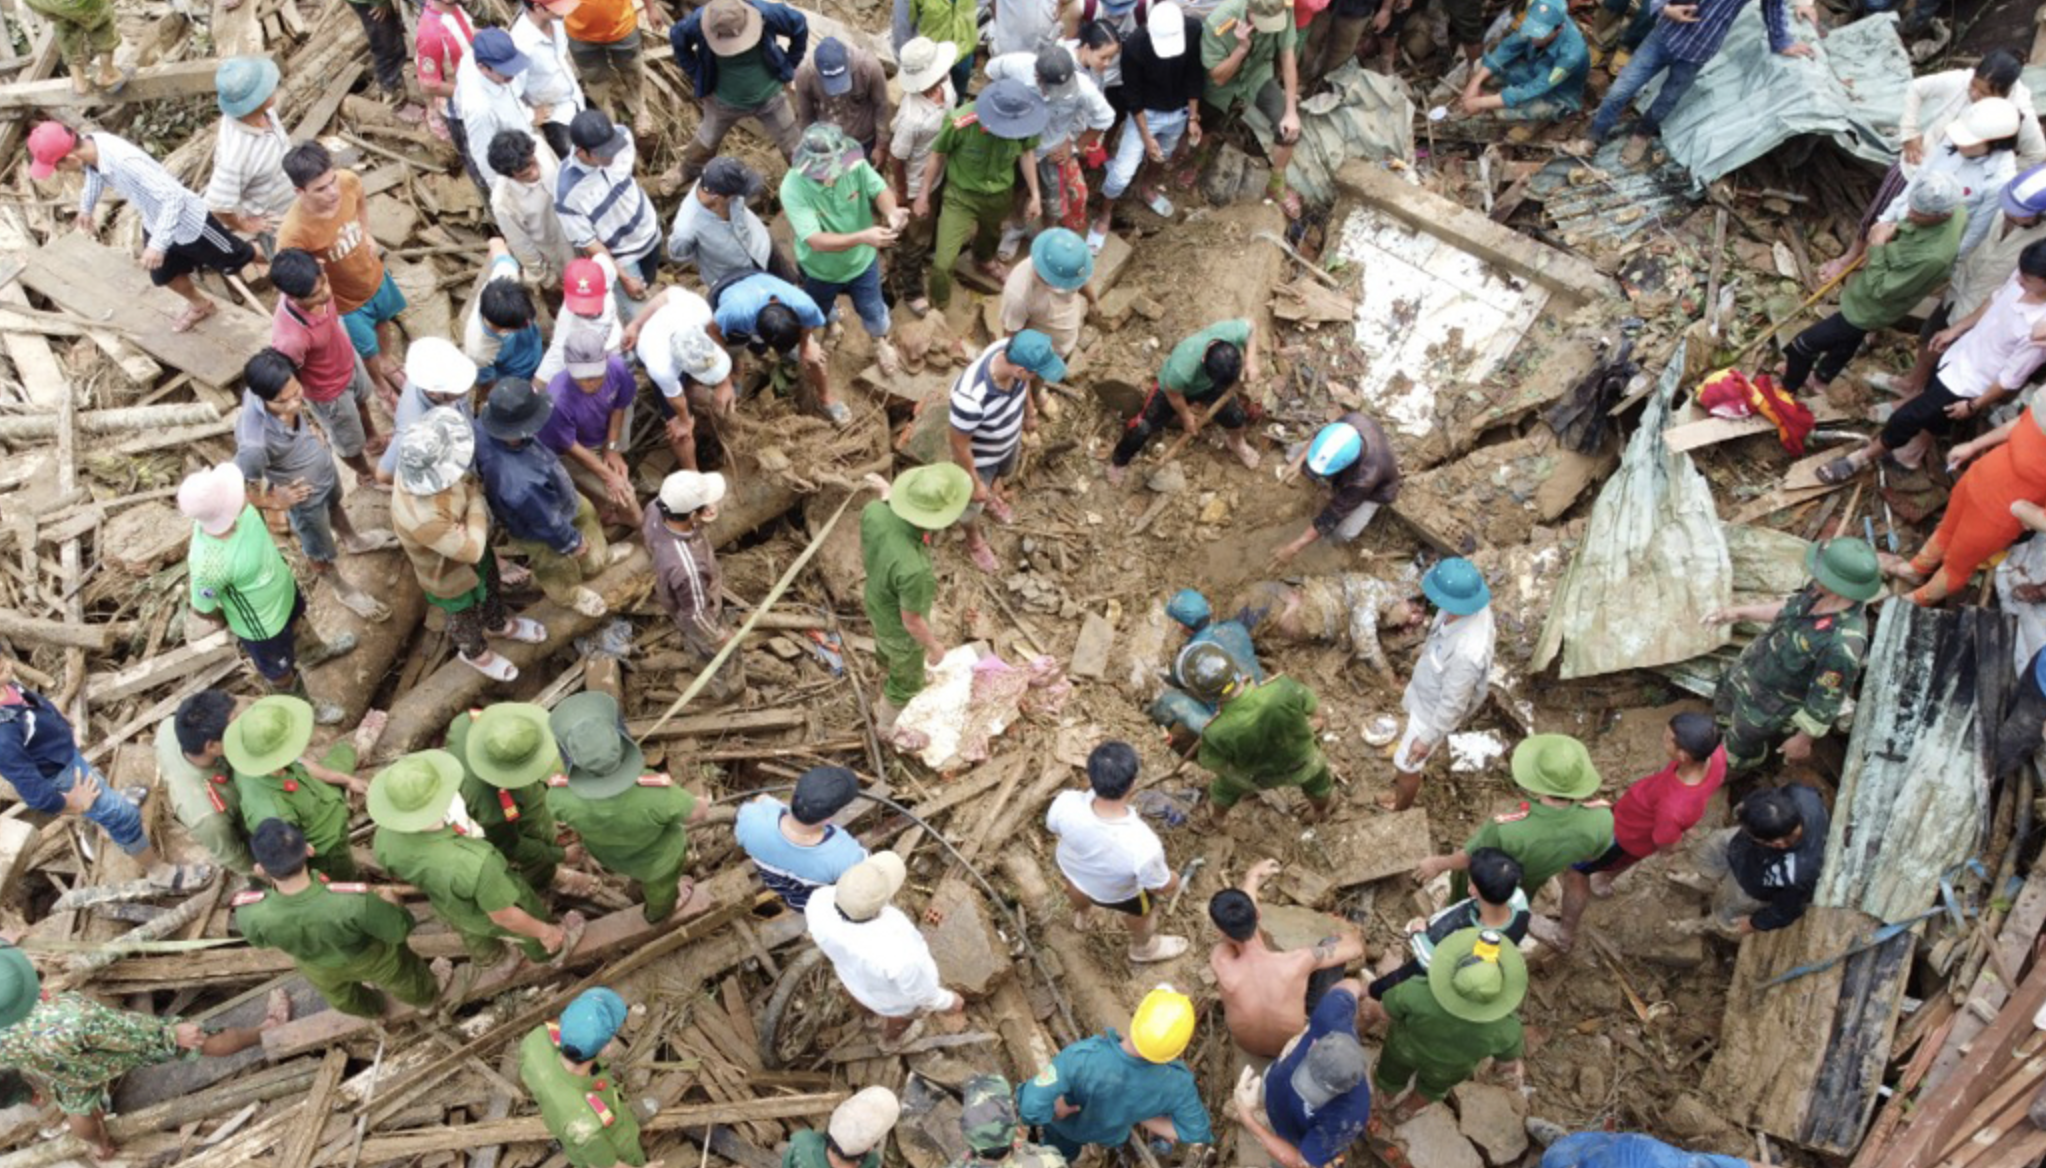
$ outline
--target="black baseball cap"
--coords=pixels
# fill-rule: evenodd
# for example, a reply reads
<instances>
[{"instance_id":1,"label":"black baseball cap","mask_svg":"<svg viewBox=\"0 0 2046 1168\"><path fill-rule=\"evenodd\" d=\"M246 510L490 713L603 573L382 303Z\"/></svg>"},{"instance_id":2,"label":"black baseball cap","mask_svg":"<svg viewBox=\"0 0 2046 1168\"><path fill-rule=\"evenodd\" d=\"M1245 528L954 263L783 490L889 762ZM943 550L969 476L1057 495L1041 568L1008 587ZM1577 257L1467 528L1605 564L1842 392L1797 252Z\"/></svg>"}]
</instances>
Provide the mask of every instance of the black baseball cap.
<instances>
[{"instance_id":1,"label":"black baseball cap","mask_svg":"<svg viewBox=\"0 0 2046 1168\"><path fill-rule=\"evenodd\" d=\"M594 109L585 109L576 115L570 125L569 134L573 145L601 158L610 158L629 144L629 136L622 126L615 125L604 112Z\"/></svg>"},{"instance_id":2,"label":"black baseball cap","mask_svg":"<svg viewBox=\"0 0 2046 1168\"><path fill-rule=\"evenodd\" d=\"M759 193L764 185L761 177L741 160L731 157L716 157L709 162L702 173L700 180L705 190L717 196L749 198Z\"/></svg>"},{"instance_id":3,"label":"black baseball cap","mask_svg":"<svg viewBox=\"0 0 2046 1168\"><path fill-rule=\"evenodd\" d=\"M823 766L810 769L798 778L790 809L799 822L813 826L824 822L842 810L858 796L859 786L856 775L844 767Z\"/></svg>"}]
</instances>

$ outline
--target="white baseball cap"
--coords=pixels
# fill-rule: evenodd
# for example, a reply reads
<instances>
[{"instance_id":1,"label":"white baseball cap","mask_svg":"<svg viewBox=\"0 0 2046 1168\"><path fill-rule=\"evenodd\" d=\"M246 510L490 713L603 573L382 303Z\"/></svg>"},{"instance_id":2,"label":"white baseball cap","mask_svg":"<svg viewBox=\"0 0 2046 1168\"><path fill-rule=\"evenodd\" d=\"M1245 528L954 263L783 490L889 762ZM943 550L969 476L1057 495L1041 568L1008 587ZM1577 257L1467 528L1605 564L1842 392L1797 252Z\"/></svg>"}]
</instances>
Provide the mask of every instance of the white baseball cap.
<instances>
[{"instance_id":1,"label":"white baseball cap","mask_svg":"<svg viewBox=\"0 0 2046 1168\"><path fill-rule=\"evenodd\" d=\"M671 355L679 372L699 384L716 385L724 381L731 373L732 365L729 354L699 328L679 328L672 334L670 342Z\"/></svg>"},{"instance_id":2,"label":"white baseball cap","mask_svg":"<svg viewBox=\"0 0 2046 1168\"><path fill-rule=\"evenodd\" d=\"M675 516L687 515L720 502L727 494L727 481L721 473L703 473L687 470L679 470L668 475L664 480L658 494L658 501L663 509Z\"/></svg>"},{"instance_id":3,"label":"white baseball cap","mask_svg":"<svg viewBox=\"0 0 2046 1168\"><path fill-rule=\"evenodd\" d=\"M1154 53L1161 59L1176 59L1186 51L1185 17L1181 6L1173 0L1162 0L1151 5L1146 16L1146 32Z\"/></svg>"}]
</instances>

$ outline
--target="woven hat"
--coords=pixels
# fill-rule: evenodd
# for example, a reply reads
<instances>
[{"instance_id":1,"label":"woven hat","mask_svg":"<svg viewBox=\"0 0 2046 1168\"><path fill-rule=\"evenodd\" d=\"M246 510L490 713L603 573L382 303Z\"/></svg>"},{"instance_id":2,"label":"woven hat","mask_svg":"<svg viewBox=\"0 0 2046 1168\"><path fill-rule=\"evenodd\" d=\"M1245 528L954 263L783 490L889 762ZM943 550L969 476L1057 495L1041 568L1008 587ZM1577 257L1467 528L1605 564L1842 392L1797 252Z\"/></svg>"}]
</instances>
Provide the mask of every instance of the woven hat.
<instances>
[{"instance_id":1,"label":"woven hat","mask_svg":"<svg viewBox=\"0 0 2046 1168\"><path fill-rule=\"evenodd\" d=\"M895 479L888 497L889 507L897 516L918 527L928 530L938 530L949 526L959 518L972 498L973 486L971 476L955 463L948 461L914 468L904 472Z\"/></svg>"},{"instance_id":2,"label":"woven hat","mask_svg":"<svg viewBox=\"0 0 2046 1168\"><path fill-rule=\"evenodd\" d=\"M404 369L406 379L426 394L438 397L450 397L468 393L474 386L477 379L477 366L458 346L446 338L428 336L412 341L407 347Z\"/></svg>"},{"instance_id":3,"label":"woven hat","mask_svg":"<svg viewBox=\"0 0 2046 1168\"><path fill-rule=\"evenodd\" d=\"M570 791L589 799L610 798L631 787L644 772L644 756L639 746L624 732L616 699L601 691L584 691L562 700L550 715L549 725L568 776Z\"/></svg>"},{"instance_id":4,"label":"woven hat","mask_svg":"<svg viewBox=\"0 0 2046 1168\"><path fill-rule=\"evenodd\" d=\"M406 428L400 436L397 460L397 477L400 488L409 495L428 496L446 491L459 482L473 462L475 437L471 423L458 410L443 406L430 410Z\"/></svg>"},{"instance_id":5,"label":"woven hat","mask_svg":"<svg viewBox=\"0 0 2046 1168\"><path fill-rule=\"evenodd\" d=\"M280 77L279 67L267 57L242 56L223 60L214 75L219 108L227 117L240 118L257 110L277 89Z\"/></svg>"},{"instance_id":6,"label":"woven hat","mask_svg":"<svg viewBox=\"0 0 2046 1168\"><path fill-rule=\"evenodd\" d=\"M922 35L905 42L899 52L899 79L904 93L923 93L944 79L958 59L958 47L948 42L936 42Z\"/></svg>"},{"instance_id":7,"label":"woven hat","mask_svg":"<svg viewBox=\"0 0 2046 1168\"><path fill-rule=\"evenodd\" d=\"M247 503L244 474L236 463L231 461L192 473L181 483L176 497L178 510L209 536L221 537L234 527Z\"/></svg>"},{"instance_id":8,"label":"woven hat","mask_svg":"<svg viewBox=\"0 0 2046 1168\"><path fill-rule=\"evenodd\" d=\"M1511 761L1511 769L1515 784L1534 795L1571 800L1585 799L1596 793L1600 784L1600 777L1583 743L1571 736L1559 734L1536 734L1528 737L1515 747Z\"/></svg>"},{"instance_id":9,"label":"woven hat","mask_svg":"<svg viewBox=\"0 0 2046 1168\"><path fill-rule=\"evenodd\" d=\"M1472 928L1456 932L1437 945L1428 968L1428 983L1431 994L1445 1011L1462 1020L1481 1023L1499 1020L1514 1012L1525 997L1528 979L1526 963L1517 946L1507 941L1497 931Z\"/></svg>"},{"instance_id":10,"label":"woven hat","mask_svg":"<svg viewBox=\"0 0 2046 1168\"><path fill-rule=\"evenodd\" d=\"M28 957L12 944L0 944L0 1029L11 1027L25 1018L32 1012L40 997L40 984L38 972Z\"/></svg>"},{"instance_id":11,"label":"woven hat","mask_svg":"<svg viewBox=\"0 0 2046 1168\"><path fill-rule=\"evenodd\" d=\"M896 1095L885 1086L868 1086L834 1108L828 1123L827 1133L832 1143L849 1156L862 1157L880 1146L897 1122L901 1108Z\"/></svg>"},{"instance_id":12,"label":"woven hat","mask_svg":"<svg viewBox=\"0 0 2046 1168\"><path fill-rule=\"evenodd\" d=\"M405 755L376 774L370 785L366 804L373 821L380 827L407 834L428 831L447 819L450 807L464 779L463 765L454 755L444 750L428 750Z\"/></svg>"},{"instance_id":13,"label":"woven hat","mask_svg":"<svg viewBox=\"0 0 2046 1168\"><path fill-rule=\"evenodd\" d=\"M716 386L730 376L732 369L731 355L698 327L677 328L670 336L670 351L678 370L692 381L702 385Z\"/></svg>"},{"instance_id":14,"label":"woven hat","mask_svg":"<svg viewBox=\"0 0 2046 1168\"><path fill-rule=\"evenodd\" d=\"M253 776L270 775L299 759L310 744L316 717L313 708L307 701L289 695L273 694L260 699L229 723L222 740L223 752L236 771Z\"/></svg>"},{"instance_id":15,"label":"woven hat","mask_svg":"<svg viewBox=\"0 0 2046 1168\"><path fill-rule=\"evenodd\" d=\"M847 918L856 922L865 922L877 917L906 880L906 867L901 857L893 851L883 851L872 855L844 872L835 885L835 904Z\"/></svg>"},{"instance_id":16,"label":"woven hat","mask_svg":"<svg viewBox=\"0 0 2046 1168\"><path fill-rule=\"evenodd\" d=\"M507 702L495 704L483 710L466 732L462 753L470 771L491 785L505 789L520 789L531 785L560 770L560 759L549 728L549 712L536 704Z\"/></svg>"},{"instance_id":17,"label":"woven hat","mask_svg":"<svg viewBox=\"0 0 2046 1168\"><path fill-rule=\"evenodd\" d=\"M732 56L755 46L763 38L764 22L760 12L744 0L713 0L701 10L701 30L713 53L719 56Z\"/></svg>"}]
</instances>

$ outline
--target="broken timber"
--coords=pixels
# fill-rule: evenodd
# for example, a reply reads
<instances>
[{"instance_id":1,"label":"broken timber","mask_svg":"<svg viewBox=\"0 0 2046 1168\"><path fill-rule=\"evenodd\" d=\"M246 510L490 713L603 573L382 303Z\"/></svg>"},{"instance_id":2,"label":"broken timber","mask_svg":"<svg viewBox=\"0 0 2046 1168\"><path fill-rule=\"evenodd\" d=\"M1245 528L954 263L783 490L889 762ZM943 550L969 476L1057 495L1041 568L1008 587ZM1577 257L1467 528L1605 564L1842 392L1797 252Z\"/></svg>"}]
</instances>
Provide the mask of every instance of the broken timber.
<instances>
[{"instance_id":1,"label":"broken timber","mask_svg":"<svg viewBox=\"0 0 2046 1168\"><path fill-rule=\"evenodd\" d=\"M16 83L0 86L0 110L53 109L147 102L214 92L219 59L204 59L143 67L136 70L117 94L98 90L83 94L77 92L68 78Z\"/></svg>"},{"instance_id":2,"label":"broken timber","mask_svg":"<svg viewBox=\"0 0 2046 1168\"><path fill-rule=\"evenodd\" d=\"M440 1128L373 1137L362 1143L361 1162L374 1164L492 1144L537 1143L553 1139L540 1116ZM846 1090L825 1093L691 1105L662 1111L641 1126L642 1133L655 1134L719 1124L827 1115L850 1095Z\"/></svg>"}]
</instances>

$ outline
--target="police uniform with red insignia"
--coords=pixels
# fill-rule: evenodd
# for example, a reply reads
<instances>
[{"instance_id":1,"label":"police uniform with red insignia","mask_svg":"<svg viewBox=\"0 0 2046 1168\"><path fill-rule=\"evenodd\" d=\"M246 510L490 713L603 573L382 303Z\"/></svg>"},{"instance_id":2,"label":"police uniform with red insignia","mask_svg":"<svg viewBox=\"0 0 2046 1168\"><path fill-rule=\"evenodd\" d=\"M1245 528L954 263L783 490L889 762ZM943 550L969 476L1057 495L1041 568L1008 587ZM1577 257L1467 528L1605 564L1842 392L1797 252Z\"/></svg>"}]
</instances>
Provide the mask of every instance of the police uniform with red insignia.
<instances>
[{"instance_id":1,"label":"police uniform with red insignia","mask_svg":"<svg viewBox=\"0 0 2046 1168\"><path fill-rule=\"evenodd\" d=\"M657 923L671 916L679 901L678 887L687 859L686 825L699 814L696 798L669 775L647 771L640 748L625 734L616 702L609 694L587 690L563 700L552 713L550 723L565 770L546 779L547 803L558 821L576 831L590 855L609 872L629 877L642 885L646 920Z\"/></svg>"},{"instance_id":2,"label":"police uniform with red insignia","mask_svg":"<svg viewBox=\"0 0 2046 1168\"><path fill-rule=\"evenodd\" d=\"M300 763L294 762L271 774L253 775L235 769L232 779L240 801L242 822L251 832L266 819L277 818L298 827L315 851L308 863L312 869L339 881L355 880L359 872L347 842L351 812L345 789L313 778ZM324 762L339 771L353 771L354 753L339 743Z\"/></svg>"},{"instance_id":3,"label":"police uniform with red insignia","mask_svg":"<svg viewBox=\"0 0 2046 1168\"><path fill-rule=\"evenodd\" d=\"M590 1064L587 1074L577 1075L563 1063L557 1022L551 1021L526 1033L519 1046L519 1075L538 1105L545 1127L559 1143L570 1168L612 1168L620 1164L638 1166L647 1162L640 1144L638 1121L627 1102L620 1079L601 1057Z\"/></svg>"},{"instance_id":4,"label":"police uniform with red insignia","mask_svg":"<svg viewBox=\"0 0 2046 1168\"><path fill-rule=\"evenodd\" d=\"M158 724L154 746L157 770L177 820L218 864L243 876L254 874L254 865L240 816L240 798L224 756L209 767L199 767L184 755L175 731L175 714Z\"/></svg>"},{"instance_id":5,"label":"police uniform with red insignia","mask_svg":"<svg viewBox=\"0 0 2046 1168\"><path fill-rule=\"evenodd\" d=\"M411 914L373 893L366 884L331 881L316 873L305 889L289 893L274 889L245 891L233 898L235 927L251 944L280 950L291 956L300 974L338 1011L361 1017L378 1017L386 1007L383 991L416 1008L430 1007L438 996L438 984L427 964L406 942L414 924Z\"/></svg>"},{"instance_id":6,"label":"police uniform with red insignia","mask_svg":"<svg viewBox=\"0 0 2046 1168\"><path fill-rule=\"evenodd\" d=\"M565 857L565 848L559 843L557 821L547 802L543 783L511 788L487 782L468 762L468 738L470 726L483 716L485 710L478 708L458 713L450 722L446 737L446 749L464 762L465 774L460 793L470 816L483 831L485 837L533 889L548 889L553 883L557 867Z\"/></svg>"},{"instance_id":7,"label":"police uniform with red insignia","mask_svg":"<svg viewBox=\"0 0 2046 1168\"><path fill-rule=\"evenodd\" d=\"M1813 613L1813 607L1824 594L1813 584L1789 599L1766 631L1747 646L1734 666L1723 675L1714 697L1715 714L1722 728L1729 765L1735 772L1753 769L1767 760L1772 745L1782 737L1801 732L1816 740L1828 734L1858 680L1867 652L1868 623L1866 603L1855 603L1836 613Z\"/></svg>"}]
</instances>

